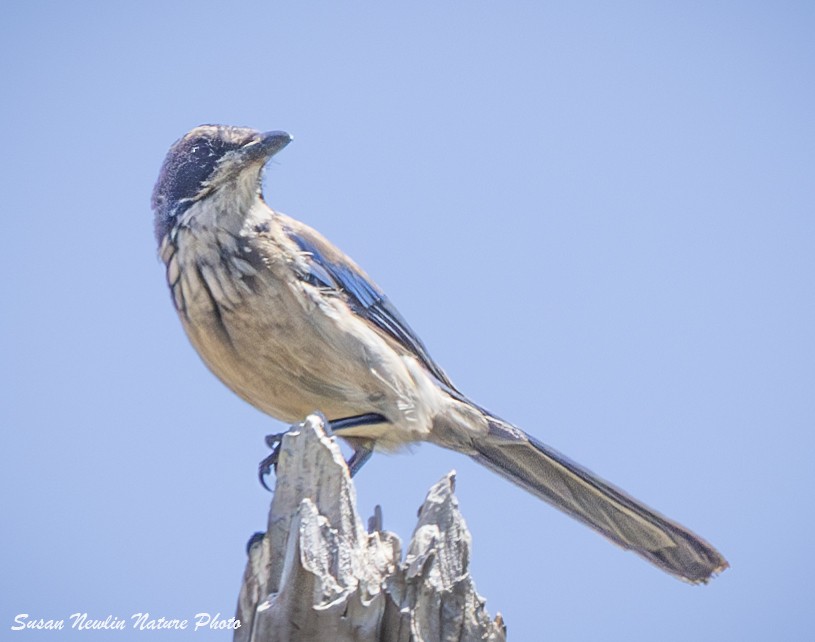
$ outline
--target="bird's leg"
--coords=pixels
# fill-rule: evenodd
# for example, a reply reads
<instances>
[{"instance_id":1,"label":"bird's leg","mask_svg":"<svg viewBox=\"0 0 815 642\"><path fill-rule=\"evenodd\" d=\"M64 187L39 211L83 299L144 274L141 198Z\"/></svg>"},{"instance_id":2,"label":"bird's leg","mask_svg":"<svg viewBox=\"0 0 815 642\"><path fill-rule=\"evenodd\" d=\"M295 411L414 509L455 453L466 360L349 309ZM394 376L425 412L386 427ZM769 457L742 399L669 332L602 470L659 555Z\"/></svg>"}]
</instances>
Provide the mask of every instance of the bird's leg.
<instances>
[{"instance_id":1,"label":"bird's leg","mask_svg":"<svg viewBox=\"0 0 815 642\"><path fill-rule=\"evenodd\" d=\"M358 437L343 437L353 447L354 451L352 455L346 463L348 468L352 478L372 456L374 441L369 439ZM376 413L368 413L364 414L330 421L328 424L332 432L339 433L342 437L342 431L359 426L371 425L383 423L387 423L387 419L383 416Z\"/></svg>"},{"instance_id":2,"label":"bird's leg","mask_svg":"<svg viewBox=\"0 0 815 642\"><path fill-rule=\"evenodd\" d=\"M373 453L373 446L374 442L371 440L365 440L357 438L351 444L354 449L353 453L346 463L351 477L353 477L371 457Z\"/></svg>"},{"instance_id":3,"label":"bird's leg","mask_svg":"<svg viewBox=\"0 0 815 642\"><path fill-rule=\"evenodd\" d=\"M278 434L268 435L265 438L265 443L273 451L259 463L258 470L259 480L261 484L267 491L272 492L265 481L266 476L270 473L273 467L276 469L283 437L287 433L283 432Z\"/></svg>"},{"instance_id":4,"label":"bird's leg","mask_svg":"<svg viewBox=\"0 0 815 642\"><path fill-rule=\"evenodd\" d=\"M367 413L359 415L328 421L327 426L331 433L342 433L342 431L361 426L387 423L387 419L383 416L375 413ZM354 447L354 452L346 463L352 477L358 472L371 456L373 452L373 440L356 437L343 437ZM286 432L266 436L265 440L268 447L272 449L271 453L260 462L258 470L260 483L267 490L271 491L265 481L266 476L271 473L272 467L276 469L282 443L282 439Z\"/></svg>"}]
</instances>

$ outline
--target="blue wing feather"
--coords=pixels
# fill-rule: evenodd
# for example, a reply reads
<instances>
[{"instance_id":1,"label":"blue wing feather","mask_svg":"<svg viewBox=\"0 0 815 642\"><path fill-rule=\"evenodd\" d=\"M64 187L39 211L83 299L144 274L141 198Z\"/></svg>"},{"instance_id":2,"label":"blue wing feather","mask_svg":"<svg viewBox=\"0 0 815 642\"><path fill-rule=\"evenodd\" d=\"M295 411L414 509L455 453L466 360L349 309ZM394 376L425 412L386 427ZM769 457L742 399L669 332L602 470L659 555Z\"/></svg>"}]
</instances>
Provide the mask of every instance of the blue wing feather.
<instances>
[{"instance_id":1,"label":"blue wing feather","mask_svg":"<svg viewBox=\"0 0 815 642\"><path fill-rule=\"evenodd\" d=\"M417 357L424 366L446 387L455 390L454 386L445 373L430 356L424 344L384 293L341 253L330 245L312 230L304 227L297 229L286 226L284 228L289 237L308 258L309 273L304 276L305 280L318 287L330 289L345 297L349 305L355 313L369 321Z\"/></svg>"}]
</instances>

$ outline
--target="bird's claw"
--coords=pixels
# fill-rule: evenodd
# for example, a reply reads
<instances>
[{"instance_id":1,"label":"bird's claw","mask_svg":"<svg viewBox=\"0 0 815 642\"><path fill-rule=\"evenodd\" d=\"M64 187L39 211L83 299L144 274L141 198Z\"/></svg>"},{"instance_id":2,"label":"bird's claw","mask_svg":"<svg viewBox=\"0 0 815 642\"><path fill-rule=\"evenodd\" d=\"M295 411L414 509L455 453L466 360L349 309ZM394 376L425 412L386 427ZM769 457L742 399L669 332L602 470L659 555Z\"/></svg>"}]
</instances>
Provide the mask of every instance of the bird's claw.
<instances>
[{"instance_id":1,"label":"bird's claw","mask_svg":"<svg viewBox=\"0 0 815 642\"><path fill-rule=\"evenodd\" d=\"M266 478L277 466L283 438L288 432L284 432L265 436L265 442L272 452L259 463L258 474L260 483L267 491L272 492L266 482ZM384 416L374 413L360 415L325 422L326 429L332 434L336 433L341 435L342 431L349 428L388 422ZM372 455L373 449L373 441L366 439L360 438L347 438L354 448L354 453L346 463L352 477L356 474Z\"/></svg>"},{"instance_id":2,"label":"bird's claw","mask_svg":"<svg viewBox=\"0 0 815 642\"><path fill-rule=\"evenodd\" d=\"M258 470L258 475L260 483L267 491L272 492L270 487L266 484L266 477L271 473L273 468L276 470L282 443L282 437L287 433L278 433L280 434L269 435L265 437L266 445L273 451L259 463Z\"/></svg>"},{"instance_id":3,"label":"bird's claw","mask_svg":"<svg viewBox=\"0 0 815 642\"><path fill-rule=\"evenodd\" d=\"M283 436L288 433L284 432L268 435L265 438L265 442L269 448L273 449L277 448L282 441Z\"/></svg>"}]
</instances>

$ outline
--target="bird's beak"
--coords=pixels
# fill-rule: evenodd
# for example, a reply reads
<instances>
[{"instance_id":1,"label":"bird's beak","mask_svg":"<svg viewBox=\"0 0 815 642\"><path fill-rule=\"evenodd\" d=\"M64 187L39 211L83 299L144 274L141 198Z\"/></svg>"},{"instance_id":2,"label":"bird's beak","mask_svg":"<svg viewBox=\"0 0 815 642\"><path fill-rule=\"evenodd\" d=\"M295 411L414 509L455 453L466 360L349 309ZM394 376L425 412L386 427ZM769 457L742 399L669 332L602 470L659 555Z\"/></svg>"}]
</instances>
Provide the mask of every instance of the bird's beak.
<instances>
[{"instance_id":1,"label":"bird's beak","mask_svg":"<svg viewBox=\"0 0 815 642\"><path fill-rule=\"evenodd\" d=\"M291 142L293 138L289 133L281 131L271 131L260 134L256 140L249 143L241 148L241 152L245 159L246 163L252 163L256 161L261 161L265 162L281 150Z\"/></svg>"}]
</instances>

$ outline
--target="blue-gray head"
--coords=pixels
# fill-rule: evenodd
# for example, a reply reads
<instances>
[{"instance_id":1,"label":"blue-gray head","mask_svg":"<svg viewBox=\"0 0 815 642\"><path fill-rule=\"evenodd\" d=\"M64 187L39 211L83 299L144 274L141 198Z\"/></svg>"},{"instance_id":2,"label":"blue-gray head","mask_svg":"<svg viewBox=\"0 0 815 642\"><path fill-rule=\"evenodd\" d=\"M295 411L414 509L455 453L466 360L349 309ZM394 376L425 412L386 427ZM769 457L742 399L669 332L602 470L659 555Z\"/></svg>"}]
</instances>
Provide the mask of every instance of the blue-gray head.
<instances>
[{"instance_id":1,"label":"blue-gray head","mask_svg":"<svg viewBox=\"0 0 815 642\"><path fill-rule=\"evenodd\" d=\"M267 161L293 139L288 133L279 131L261 132L248 128L219 125L202 125L190 131L172 145L165 159L152 195L152 205L155 215L155 232L159 242L172 228L180 216L192 205L208 197L221 188L234 182L241 176L253 182L255 188L260 191L262 170Z\"/></svg>"}]
</instances>

